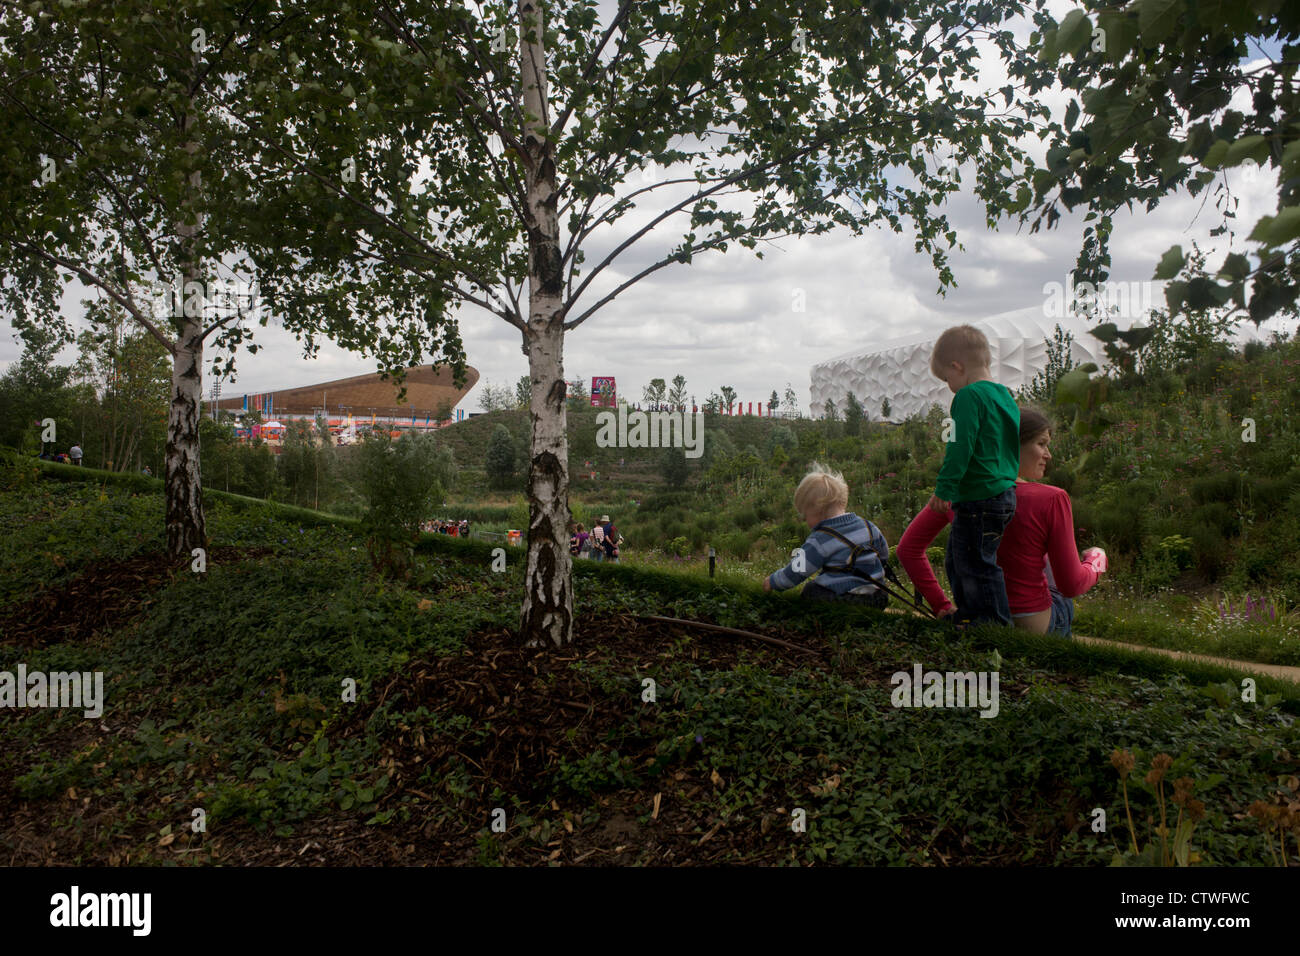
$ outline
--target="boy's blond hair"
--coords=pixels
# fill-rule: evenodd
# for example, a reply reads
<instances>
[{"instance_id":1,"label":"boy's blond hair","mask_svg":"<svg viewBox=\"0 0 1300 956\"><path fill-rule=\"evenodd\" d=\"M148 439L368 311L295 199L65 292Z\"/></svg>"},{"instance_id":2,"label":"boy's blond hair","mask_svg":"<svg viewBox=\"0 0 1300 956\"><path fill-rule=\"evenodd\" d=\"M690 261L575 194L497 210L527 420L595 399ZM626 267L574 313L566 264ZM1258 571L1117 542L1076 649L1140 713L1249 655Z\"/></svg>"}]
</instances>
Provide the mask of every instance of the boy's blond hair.
<instances>
[{"instance_id":1,"label":"boy's blond hair","mask_svg":"<svg viewBox=\"0 0 1300 956\"><path fill-rule=\"evenodd\" d=\"M986 336L976 327L969 325L961 325L947 329L940 335L933 348L930 364L931 371L938 378L944 378L943 372L953 360L959 362L968 370L973 367L988 368L991 364L991 350Z\"/></svg>"},{"instance_id":2,"label":"boy's blond hair","mask_svg":"<svg viewBox=\"0 0 1300 956\"><path fill-rule=\"evenodd\" d=\"M815 509L823 514L832 514L844 511L847 507L849 489L841 474L826 468L817 462L813 462L808 472L797 487L794 497L794 504L801 517Z\"/></svg>"}]
</instances>

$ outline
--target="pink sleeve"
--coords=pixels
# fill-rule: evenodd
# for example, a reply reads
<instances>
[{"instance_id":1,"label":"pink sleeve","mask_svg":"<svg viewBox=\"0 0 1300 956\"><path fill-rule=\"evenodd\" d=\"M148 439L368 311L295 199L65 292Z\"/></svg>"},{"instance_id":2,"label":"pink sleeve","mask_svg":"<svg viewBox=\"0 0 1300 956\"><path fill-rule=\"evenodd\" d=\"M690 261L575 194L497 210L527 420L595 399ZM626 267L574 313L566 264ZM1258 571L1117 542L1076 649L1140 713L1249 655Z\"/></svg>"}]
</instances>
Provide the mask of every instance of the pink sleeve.
<instances>
[{"instance_id":1,"label":"pink sleeve","mask_svg":"<svg viewBox=\"0 0 1300 956\"><path fill-rule=\"evenodd\" d=\"M953 520L954 512L950 510L945 514L938 514L926 506L911 522L898 543L895 552L904 570L936 613L942 613L953 606L940 586L925 552L943 528Z\"/></svg>"},{"instance_id":2,"label":"pink sleeve","mask_svg":"<svg viewBox=\"0 0 1300 956\"><path fill-rule=\"evenodd\" d=\"M1088 565L1081 562L1076 546L1071 504L1067 492L1054 496L1051 504L1048 552L1052 573L1057 587L1063 596L1070 598L1078 597L1086 592L1097 582L1098 574Z\"/></svg>"}]
</instances>

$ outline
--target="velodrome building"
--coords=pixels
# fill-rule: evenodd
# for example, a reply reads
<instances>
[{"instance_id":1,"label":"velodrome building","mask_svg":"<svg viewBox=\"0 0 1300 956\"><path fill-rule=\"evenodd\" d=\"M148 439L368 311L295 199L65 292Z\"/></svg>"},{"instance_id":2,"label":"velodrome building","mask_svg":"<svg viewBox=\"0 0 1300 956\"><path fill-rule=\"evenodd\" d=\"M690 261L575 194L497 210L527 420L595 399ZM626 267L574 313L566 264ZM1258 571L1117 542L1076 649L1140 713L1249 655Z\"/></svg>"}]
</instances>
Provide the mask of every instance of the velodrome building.
<instances>
[{"instance_id":1,"label":"velodrome building","mask_svg":"<svg viewBox=\"0 0 1300 956\"><path fill-rule=\"evenodd\" d=\"M266 417L295 419L316 417L387 420L396 424L416 426L430 424L453 411L478 381L480 372L469 366L464 386L456 387L450 367L425 365L408 369L405 380L406 393L403 402L398 402L398 387L393 380L385 381L377 372L309 385L255 394L225 395L217 404L218 408L235 413L256 409Z\"/></svg>"},{"instance_id":2,"label":"velodrome building","mask_svg":"<svg viewBox=\"0 0 1300 956\"><path fill-rule=\"evenodd\" d=\"M945 382L932 375L929 365L934 342L945 326L936 325L932 330L871 345L815 365L811 371L811 409L814 417L824 416L826 399L832 400L842 415L847 394L852 391L872 420L880 420L882 400L890 400L890 420L898 421L917 413L924 413L932 403L948 409L953 395ZM1048 357L1046 342L1054 336L1056 324L1073 335L1071 357L1076 364L1092 362L1104 368L1106 360L1102 343L1088 335L1089 324L1072 316L1046 319L1042 306L997 315L971 324L985 332L992 351L992 378L1015 392L1032 381L1036 374L1046 367ZM1122 329L1132 323L1118 321Z\"/></svg>"}]
</instances>

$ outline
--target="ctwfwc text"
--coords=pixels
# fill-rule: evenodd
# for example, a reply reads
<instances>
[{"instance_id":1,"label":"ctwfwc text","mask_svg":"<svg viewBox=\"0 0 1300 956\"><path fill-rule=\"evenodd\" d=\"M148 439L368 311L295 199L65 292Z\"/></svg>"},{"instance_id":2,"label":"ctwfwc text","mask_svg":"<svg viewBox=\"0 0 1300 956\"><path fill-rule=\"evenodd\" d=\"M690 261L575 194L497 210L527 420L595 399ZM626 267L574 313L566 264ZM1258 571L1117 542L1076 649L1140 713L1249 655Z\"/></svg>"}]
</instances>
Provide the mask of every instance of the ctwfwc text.
<instances>
[{"instance_id":1,"label":"ctwfwc text","mask_svg":"<svg viewBox=\"0 0 1300 956\"><path fill-rule=\"evenodd\" d=\"M29 672L24 665L19 663L16 673L0 670L0 707L21 708L84 708L84 717L91 719L98 719L103 713L103 672Z\"/></svg>"},{"instance_id":2,"label":"ctwfwc text","mask_svg":"<svg viewBox=\"0 0 1300 956\"><path fill-rule=\"evenodd\" d=\"M51 898L52 909L49 922L55 927L132 927L134 936L148 936L151 930L151 893L81 893L78 886L73 885L69 893L56 893Z\"/></svg>"}]
</instances>

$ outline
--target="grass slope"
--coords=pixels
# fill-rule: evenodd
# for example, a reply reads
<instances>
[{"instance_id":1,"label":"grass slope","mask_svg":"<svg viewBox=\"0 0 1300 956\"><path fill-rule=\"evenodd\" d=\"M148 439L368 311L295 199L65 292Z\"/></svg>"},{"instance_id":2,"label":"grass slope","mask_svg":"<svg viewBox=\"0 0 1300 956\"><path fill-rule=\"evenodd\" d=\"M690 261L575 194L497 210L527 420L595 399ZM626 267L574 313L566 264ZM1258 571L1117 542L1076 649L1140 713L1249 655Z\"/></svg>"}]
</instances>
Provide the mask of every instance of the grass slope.
<instances>
[{"instance_id":1,"label":"grass slope","mask_svg":"<svg viewBox=\"0 0 1300 956\"><path fill-rule=\"evenodd\" d=\"M307 523L283 509L214 497L208 505L213 557L206 577L160 565L143 577L138 565L160 546L162 505L156 491L109 483L41 481L0 497L0 628L0 670L101 670L108 699L100 722L61 710L12 710L0 727L0 852L20 863L714 863L1105 864L1128 842L1112 749L1134 750L1141 773L1157 751L1176 758L1168 777L1191 776L1207 809L1191 840L1201 863L1272 863L1269 837L1245 811L1277 795L1279 778L1297 772L1299 690L1260 679L1257 703L1244 703L1233 674L1218 669L991 629L958 640L932 622L846 609L810 609L745 585L714 585L646 569L581 565L575 573L579 642L565 653L524 651L512 638L523 572L517 557L494 573L490 546L429 537L412 582L376 581L365 566L363 544L347 524ZM1001 704L994 720L969 709L895 708L890 676L918 661L928 670L998 670ZM78 629L11 636L48 596L62 597L89 611L141 579L149 592ZM645 615L668 615L760 631L812 649L811 654L644 621ZM1129 782L1141 843L1156 799ZM1095 807L1106 809L1109 831L1091 831ZM204 811L205 832L192 831L195 808ZM499 807L506 832L490 828Z\"/></svg>"}]
</instances>

